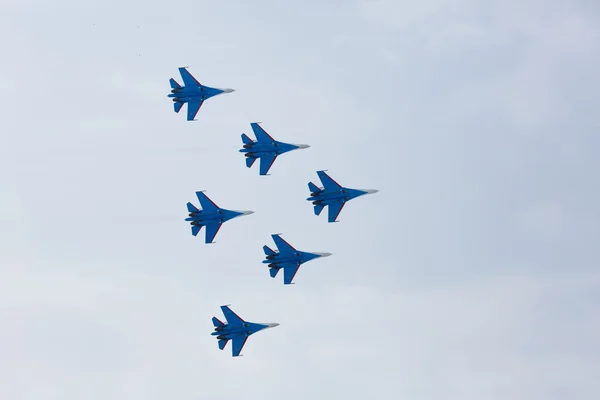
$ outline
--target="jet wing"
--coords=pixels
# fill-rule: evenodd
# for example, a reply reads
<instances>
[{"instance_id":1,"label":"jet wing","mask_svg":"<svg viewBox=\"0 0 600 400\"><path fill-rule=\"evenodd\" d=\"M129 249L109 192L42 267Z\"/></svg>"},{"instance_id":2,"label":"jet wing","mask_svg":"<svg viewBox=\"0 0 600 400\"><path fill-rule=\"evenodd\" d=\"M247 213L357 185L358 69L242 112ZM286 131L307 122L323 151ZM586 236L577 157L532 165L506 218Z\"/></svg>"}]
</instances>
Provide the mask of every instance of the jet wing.
<instances>
[{"instance_id":1,"label":"jet wing","mask_svg":"<svg viewBox=\"0 0 600 400\"><path fill-rule=\"evenodd\" d=\"M280 253L291 253L296 251L296 249L278 235L276 234L272 234L274 235L271 235Z\"/></svg>"},{"instance_id":2,"label":"jet wing","mask_svg":"<svg viewBox=\"0 0 600 400\"><path fill-rule=\"evenodd\" d=\"M296 264L287 264L283 265L284 271L284 284L291 284L293 279L297 272L300 266L299 262Z\"/></svg>"},{"instance_id":3,"label":"jet wing","mask_svg":"<svg viewBox=\"0 0 600 400\"><path fill-rule=\"evenodd\" d=\"M222 311L226 319L228 324L233 325L242 325L246 322L241 318L227 306L221 306Z\"/></svg>"},{"instance_id":4,"label":"jet wing","mask_svg":"<svg viewBox=\"0 0 600 400\"><path fill-rule=\"evenodd\" d=\"M268 172L277 157L278 156L274 154L270 155L271 154L260 157L260 175L267 175Z\"/></svg>"},{"instance_id":5,"label":"jet wing","mask_svg":"<svg viewBox=\"0 0 600 400\"><path fill-rule=\"evenodd\" d=\"M185 67L180 67L179 70L180 73L185 86L202 86L187 70Z\"/></svg>"},{"instance_id":6,"label":"jet wing","mask_svg":"<svg viewBox=\"0 0 600 400\"><path fill-rule=\"evenodd\" d=\"M335 222L345 204L345 202L340 202L342 203L338 203L330 204L328 207L328 222Z\"/></svg>"},{"instance_id":7,"label":"jet wing","mask_svg":"<svg viewBox=\"0 0 600 400\"><path fill-rule=\"evenodd\" d=\"M269 142L271 143L276 141L262 128L257 124L259 123L251 123L251 126L258 142Z\"/></svg>"},{"instance_id":8,"label":"jet wing","mask_svg":"<svg viewBox=\"0 0 600 400\"><path fill-rule=\"evenodd\" d=\"M235 357L239 356L249 336L245 335L237 335L239 336L235 336L231 339L232 341L232 356Z\"/></svg>"},{"instance_id":9,"label":"jet wing","mask_svg":"<svg viewBox=\"0 0 600 400\"><path fill-rule=\"evenodd\" d=\"M322 183L325 190L337 190L342 189L342 186L340 185L323 171L317 171L317 173Z\"/></svg>"},{"instance_id":10,"label":"jet wing","mask_svg":"<svg viewBox=\"0 0 600 400\"><path fill-rule=\"evenodd\" d=\"M192 100L188 102L187 116L187 120L192 122L195 118L200 108L204 101L202 100Z\"/></svg>"},{"instance_id":11,"label":"jet wing","mask_svg":"<svg viewBox=\"0 0 600 400\"><path fill-rule=\"evenodd\" d=\"M222 223L215 222L211 222L205 225L206 229L205 243L212 243L221 226L222 226Z\"/></svg>"},{"instance_id":12,"label":"jet wing","mask_svg":"<svg viewBox=\"0 0 600 400\"><path fill-rule=\"evenodd\" d=\"M220 208L201 191L197 192L196 193L197 197L203 210L206 211L215 211L219 209Z\"/></svg>"}]
</instances>

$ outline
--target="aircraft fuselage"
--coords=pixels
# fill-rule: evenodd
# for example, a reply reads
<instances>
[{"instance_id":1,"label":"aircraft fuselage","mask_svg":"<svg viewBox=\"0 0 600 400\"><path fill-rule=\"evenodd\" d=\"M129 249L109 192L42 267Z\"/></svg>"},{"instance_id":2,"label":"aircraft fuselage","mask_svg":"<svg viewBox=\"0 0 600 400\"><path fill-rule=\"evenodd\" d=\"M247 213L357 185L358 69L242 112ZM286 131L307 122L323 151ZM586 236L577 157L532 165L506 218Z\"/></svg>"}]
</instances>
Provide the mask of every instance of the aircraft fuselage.
<instances>
[{"instance_id":1,"label":"aircraft fuselage","mask_svg":"<svg viewBox=\"0 0 600 400\"><path fill-rule=\"evenodd\" d=\"M239 212L235 211L220 209L221 210L209 211L190 212L188 217L184 220L194 223L195 222L200 225L205 225L210 222L221 222L221 223L233 218L244 214L243 212Z\"/></svg>"},{"instance_id":2,"label":"aircraft fuselage","mask_svg":"<svg viewBox=\"0 0 600 400\"><path fill-rule=\"evenodd\" d=\"M224 90L209 87L205 86L195 87L182 86L184 87L176 88L172 89L168 97L173 98L173 101L188 102L194 100L205 100L209 98L225 92Z\"/></svg>"}]
</instances>

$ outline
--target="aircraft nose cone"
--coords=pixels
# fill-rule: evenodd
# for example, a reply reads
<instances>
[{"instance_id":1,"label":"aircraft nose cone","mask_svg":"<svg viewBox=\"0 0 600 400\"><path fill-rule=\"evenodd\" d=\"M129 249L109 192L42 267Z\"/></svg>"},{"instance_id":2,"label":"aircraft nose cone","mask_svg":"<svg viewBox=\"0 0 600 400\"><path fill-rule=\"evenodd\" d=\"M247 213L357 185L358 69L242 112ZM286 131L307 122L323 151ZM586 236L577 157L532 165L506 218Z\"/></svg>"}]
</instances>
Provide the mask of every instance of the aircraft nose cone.
<instances>
[{"instance_id":1,"label":"aircraft nose cone","mask_svg":"<svg viewBox=\"0 0 600 400\"><path fill-rule=\"evenodd\" d=\"M271 328L276 327L280 325L279 323L270 323L266 325L269 327L267 328Z\"/></svg>"},{"instance_id":2,"label":"aircraft nose cone","mask_svg":"<svg viewBox=\"0 0 600 400\"><path fill-rule=\"evenodd\" d=\"M368 193L366 194L373 194L379 192L379 190L373 189L369 189L364 191Z\"/></svg>"},{"instance_id":3,"label":"aircraft nose cone","mask_svg":"<svg viewBox=\"0 0 600 400\"><path fill-rule=\"evenodd\" d=\"M254 213L254 211L242 211L242 214L245 215L250 215Z\"/></svg>"},{"instance_id":4,"label":"aircraft nose cone","mask_svg":"<svg viewBox=\"0 0 600 400\"><path fill-rule=\"evenodd\" d=\"M310 145L304 144L299 144L297 145L299 149L305 149L310 147Z\"/></svg>"},{"instance_id":5,"label":"aircraft nose cone","mask_svg":"<svg viewBox=\"0 0 600 400\"><path fill-rule=\"evenodd\" d=\"M323 253L314 253L317 254L321 257L327 257L332 255L332 253L325 252Z\"/></svg>"},{"instance_id":6,"label":"aircraft nose cone","mask_svg":"<svg viewBox=\"0 0 600 400\"><path fill-rule=\"evenodd\" d=\"M226 93L231 93L235 91L236 90L232 89L228 88L229 89L223 89L223 92Z\"/></svg>"}]
</instances>

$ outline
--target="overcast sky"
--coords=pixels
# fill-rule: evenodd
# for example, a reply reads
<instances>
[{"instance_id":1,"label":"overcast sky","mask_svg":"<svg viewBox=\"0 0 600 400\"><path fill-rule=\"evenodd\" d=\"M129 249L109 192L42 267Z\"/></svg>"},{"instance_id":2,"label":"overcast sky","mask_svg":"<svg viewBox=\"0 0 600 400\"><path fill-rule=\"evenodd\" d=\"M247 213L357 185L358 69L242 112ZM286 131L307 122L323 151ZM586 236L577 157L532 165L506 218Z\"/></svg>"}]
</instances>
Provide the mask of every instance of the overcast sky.
<instances>
[{"instance_id":1,"label":"overcast sky","mask_svg":"<svg viewBox=\"0 0 600 400\"><path fill-rule=\"evenodd\" d=\"M535 400L600 399L600 178L600 6L597 1L478 1L474 0L370 1L147 1L2 0L0 16L0 109L0 399L37 400L288 399ZM307 185L321 168L346 187L380 189L380 193L349 202L335 225L313 215ZM280 157L266 178L245 166L240 137L257 120L275 139L312 146ZM226 303L246 320L282 324L249 339L240 358L218 349L210 319ZM225 223L211 246L191 235L185 206L202 189L221 207L257 212ZM299 249L335 254L302 266L291 286L269 276L261 248L277 232ZM183 64L203 84L237 90L206 101L193 123L173 111L168 82Z\"/></svg>"}]
</instances>

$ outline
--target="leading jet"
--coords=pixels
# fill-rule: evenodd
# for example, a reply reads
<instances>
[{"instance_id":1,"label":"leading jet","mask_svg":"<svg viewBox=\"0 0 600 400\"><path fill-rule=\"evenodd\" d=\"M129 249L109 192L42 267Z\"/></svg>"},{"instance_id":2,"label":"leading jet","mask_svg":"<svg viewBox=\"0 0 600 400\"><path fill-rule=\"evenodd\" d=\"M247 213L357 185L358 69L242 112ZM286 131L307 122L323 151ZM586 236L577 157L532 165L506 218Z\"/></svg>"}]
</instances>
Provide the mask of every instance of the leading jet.
<instances>
[{"instance_id":1,"label":"leading jet","mask_svg":"<svg viewBox=\"0 0 600 400\"><path fill-rule=\"evenodd\" d=\"M178 114L184 103L188 103L187 121L194 121L197 113L205 100L211 97L224 93L230 93L234 91L234 89L221 89L204 86L197 81L187 70L186 67L180 67L179 69L184 85L183 87L172 78L170 79L170 83L172 90L168 97L172 98L174 103L174 111Z\"/></svg>"},{"instance_id":2,"label":"leading jet","mask_svg":"<svg viewBox=\"0 0 600 400\"><path fill-rule=\"evenodd\" d=\"M253 211L238 211L223 209L219 207L200 190L196 194L202 208L202 211L195 207L192 203L188 202L187 207L189 215L185 220L190 222L191 226L192 235L197 236L203 226L206 227L205 243L212 243L222 224L229 220L240 216L253 214Z\"/></svg>"},{"instance_id":3,"label":"leading jet","mask_svg":"<svg viewBox=\"0 0 600 400\"><path fill-rule=\"evenodd\" d=\"M300 144L290 144L277 141L272 137L257 123L250 123L257 141L254 141L244 133L241 135L243 144L243 148L239 151L245 154L247 167L250 168L257 159L260 159L260 175L266 175L278 156L289 151L299 149L307 149L310 145Z\"/></svg>"},{"instance_id":4,"label":"leading jet","mask_svg":"<svg viewBox=\"0 0 600 400\"><path fill-rule=\"evenodd\" d=\"M323 185L322 188L309 181L308 185L311 195L307 200L312 202L314 206L314 212L318 217L325 206L328 206L328 222L335 222L346 202L362 195L377 193L379 190L371 189L352 189L343 187L325 173L325 171L316 171Z\"/></svg>"},{"instance_id":5,"label":"leading jet","mask_svg":"<svg viewBox=\"0 0 600 400\"><path fill-rule=\"evenodd\" d=\"M259 331L278 326L278 323L258 323L246 322L241 318L226 305L220 307L227 321L226 325L216 317L211 318L215 328L211 335L216 336L220 350L223 350L227 344L229 340L232 340L232 357L240 356L240 353L246 342L249 336Z\"/></svg>"},{"instance_id":6,"label":"leading jet","mask_svg":"<svg viewBox=\"0 0 600 400\"><path fill-rule=\"evenodd\" d=\"M278 251L275 251L266 245L262 248L267 258L262 262L269 265L271 278L275 278L280 269L284 268L284 284L291 284L293 279L301 265L306 262L317 258L330 256L332 253L314 253L298 251L280 236L280 234L273 234L271 236L277 247Z\"/></svg>"}]
</instances>

